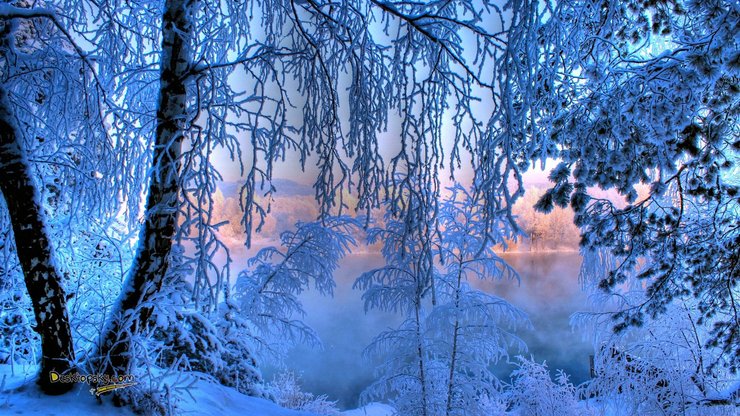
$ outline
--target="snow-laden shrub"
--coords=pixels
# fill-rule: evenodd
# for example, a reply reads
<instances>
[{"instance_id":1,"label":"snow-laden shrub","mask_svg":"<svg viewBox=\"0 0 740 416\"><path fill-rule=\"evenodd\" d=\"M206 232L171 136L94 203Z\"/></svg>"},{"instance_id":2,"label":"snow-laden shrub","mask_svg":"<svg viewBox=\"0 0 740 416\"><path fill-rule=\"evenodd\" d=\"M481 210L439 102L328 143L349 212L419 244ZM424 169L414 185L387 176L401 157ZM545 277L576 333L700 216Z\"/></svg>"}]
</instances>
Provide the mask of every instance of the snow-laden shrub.
<instances>
[{"instance_id":1,"label":"snow-laden shrub","mask_svg":"<svg viewBox=\"0 0 740 416\"><path fill-rule=\"evenodd\" d=\"M581 408L578 402L578 395L577 388L568 379L568 375L559 369L553 382L545 362L541 364L534 361L520 356L517 363L517 368L511 373L511 385L509 391L509 395L512 407L517 411L520 416L542 416L565 415L573 416L590 415L588 411Z\"/></svg>"},{"instance_id":2,"label":"snow-laden shrub","mask_svg":"<svg viewBox=\"0 0 740 416\"><path fill-rule=\"evenodd\" d=\"M165 339L160 338L161 327L153 326L131 336L131 353L133 358L130 372L126 375L133 376L134 385L114 390L110 395L106 394L116 406L124 406L129 408L136 414L159 416L168 416L178 414L177 408L179 402L190 396L190 391L197 378L181 370L187 367L188 358L183 355L169 363L166 359L173 350ZM81 370L91 374L101 374L100 370L94 366L99 365L108 358L104 357L100 360L90 360L83 363ZM90 385L91 393L95 393L94 389L100 385Z\"/></svg>"},{"instance_id":3,"label":"snow-laden shrub","mask_svg":"<svg viewBox=\"0 0 740 416\"><path fill-rule=\"evenodd\" d=\"M163 393L161 390L153 389L141 385L138 385L127 388L116 390L113 396L113 402L120 406L127 406L136 414L158 416L166 416L174 414L174 405L165 396L169 397L169 395Z\"/></svg>"},{"instance_id":4,"label":"snow-laden shrub","mask_svg":"<svg viewBox=\"0 0 740 416\"><path fill-rule=\"evenodd\" d=\"M152 337L152 331L145 337L140 336L134 337L132 345L134 350L138 352L136 366L132 373L135 379L136 384L132 386L115 390L112 395L113 402L117 405L129 407L135 414L158 416L168 416L180 414L179 403L192 398L192 390L199 379L205 379L215 382L209 375L182 371L182 364L187 359L183 356L165 368L161 367L157 359L160 354L168 349L168 347Z\"/></svg>"},{"instance_id":5,"label":"snow-laden shrub","mask_svg":"<svg viewBox=\"0 0 740 416\"><path fill-rule=\"evenodd\" d=\"M272 395L279 406L286 408L310 412L318 415L337 416L340 414L335 401L328 400L327 395L322 395L316 396L312 393L303 391L299 383L298 377L292 371L285 371L276 375L273 380L268 386L268 390Z\"/></svg>"},{"instance_id":6,"label":"snow-laden shrub","mask_svg":"<svg viewBox=\"0 0 740 416\"><path fill-rule=\"evenodd\" d=\"M197 371L211 376L223 385L234 388L247 395L259 397L269 397L263 390L263 381L254 356L251 341L253 337L246 321L241 317L236 307L230 303L223 305L221 311L206 314L187 305L188 283L174 276L172 296L167 300L163 299L157 311L155 336L162 346L158 358L158 365L165 367L175 366L179 370Z\"/></svg>"},{"instance_id":7,"label":"snow-laden shrub","mask_svg":"<svg viewBox=\"0 0 740 416\"><path fill-rule=\"evenodd\" d=\"M0 264L0 363L18 364L33 363L38 356L38 335L31 329L34 319L29 298L22 291L22 279L17 273L6 273Z\"/></svg>"},{"instance_id":8,"label":"snow-laden shrub","mask_svg":"<svg viewBox=\"0 0 740 416\"><path fill-rule=\"evenodd\" d=\"M634 340L627 342L604 344L595 355L595 377L587 385L585 391L588 396L594 397L603 404L618 402L623 409L627 409L628 414L653 415L693 415L700 416L734 414L740 404L740 382L731 383L732 375L716 370L709 372L697 365L696 360L684 355L689 353L677 340L662 334L659 328L653 327L653 334L660 335L662 340ZM693 352L700 354L705 353L699 348Z\"/></svg>"},{"instance_id":9,"label":"snow-laden shrub","mask_svg":"<svg viewBox=\"0 0 740 416\"><path fill-rule=\"evenodd\" d=\"M511 414L507 412L508 406L508 402L505 396L501 394L494 396L482 396L478 399L477 406L482 411L485 416L508 416Z\"/></svg>"},{"instance_id":10,"label":"snow-laden shrub","mask_svg":"<svg viewBox=\"0 0 740 416\"><path fill-rule=\"evenodd\" d=\"M30 328L34 318L31 303L25 289L21 268L16 256L9 218L7 214L4 201L0 197L0 363L29 363L34 361L38 355L39 336Z\"/></svg>"}]
</instances>

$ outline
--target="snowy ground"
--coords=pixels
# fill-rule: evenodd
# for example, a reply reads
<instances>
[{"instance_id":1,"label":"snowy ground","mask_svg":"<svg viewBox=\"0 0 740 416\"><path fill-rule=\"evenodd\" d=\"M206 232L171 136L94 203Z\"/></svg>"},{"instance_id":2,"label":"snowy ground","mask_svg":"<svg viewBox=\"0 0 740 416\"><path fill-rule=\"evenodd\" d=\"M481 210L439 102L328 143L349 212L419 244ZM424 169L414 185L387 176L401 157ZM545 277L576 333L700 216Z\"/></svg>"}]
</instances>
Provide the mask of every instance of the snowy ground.
<instances>
[{"instance_id":1,"label":"snowy ground","mask_svg":"<svg viewBox=\"0 0 740 416\"><path fill-rule=\"evenodd\" d=\"M347 411L341 413L341 415L346 416L389 416L393 415L394 409L390 406L384 404L376 403L372 403L361 408Z\"/></svg>"},{"instance_id":2,"label":"snowy ground","mask_svg":"<svg viewBox=\"0 0 740 416\"><path fill-rule=\"evenodd\" d=\"M13 370L9 365L0 365L0 414L17 415L64 415L105 414L109 416L127 416L133 413L127 409L118 408L107 402L98 403L93 395L88 392L87 385L80 384L72 391L62 396L53 397L44 395L35 384L36 368L16 366Z\"/></svg>"},{"instance_id":3,"label":"snowy ground","mask_svg":"<svg viewBox=\"0 0 740 416\"><path fill-rule=\"evenodd\" d=\"M58 416L104 414L108 416L132 416L133 412L127 408L114 407L108 400L98 400L91 394L86 384L78 384L74 390L62 396L53 397L44 395L37 387L35 383L36 368L15 366L14 372L9 365L0 365L0 415L43 415ZM186 398L180 405L179 415L209 415L226 416L230 415L271 416L314 416L310 413L297 411L282 408L267 400L246 396L233 389L209 382L200 380L195 383L191 390L192 398ZM373 403L363 408L343 412L342 416L390 416L393 410L385 405Z\"/></svg>"},{"instance_id":4,"label":"snowy ground","mask_svg":"<svg viewBox=\"0 0 740 416\"><path fill-rule=\"evenodd\" d=\"M78 384L74 390L62 396L46 396L37 387L35 383L36 368L15 366L14 373L9 365L0 365L0 415L41 415L60 416L79 415L134 416L133 412L128 408L115 407L107 400L98 400L89 391L87 384ZM282 408L270 401L244 395L233 389L208 381L198 380L191 387L192 398L186 398L178 404L177 415L250 416L317 416L311 413ZM582 415L603 416L633 416L633 412L618 403L607 405L591 400L580 402ZM392 416L393 408L385 404L371 403L365 407L341 412L340 416ZM729 406L718 406L699 413L690 413L705 416L733 416L738 415L736 408ZM519 412L512 412L510 416L516 416Z\"/></svg>"}]
</instances>

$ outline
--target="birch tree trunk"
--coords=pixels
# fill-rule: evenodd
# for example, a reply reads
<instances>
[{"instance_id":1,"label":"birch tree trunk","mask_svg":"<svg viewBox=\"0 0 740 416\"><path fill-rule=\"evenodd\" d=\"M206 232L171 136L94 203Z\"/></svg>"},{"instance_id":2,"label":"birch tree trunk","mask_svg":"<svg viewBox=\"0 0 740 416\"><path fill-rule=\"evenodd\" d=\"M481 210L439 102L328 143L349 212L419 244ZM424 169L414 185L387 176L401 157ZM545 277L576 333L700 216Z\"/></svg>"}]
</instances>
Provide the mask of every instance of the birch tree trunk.
<instances>
[{"instance_id":1,"label":"birch tree trunk","mask_svg":"<svg viewBox=\"0 0 740 416\"><path fill-rule=\"evenodd\" d=\"M32 303L36 322L34 330L40 334L42 358L38 383L47 394L61 394L73 388L73 383L52 383L49 372L66 373L73 369L75 357L66 305L66 297L59 273L53 260L53 249L45 226L44 217L38 193L32 178L29 163L20 144L20 135L5 86L0 85L0 189L7 205L11 221L17 254L23 271L26 287Z\"/></svg>"},{"instance_id":2,"label":"birch tree trunk","mask_svg":"<svg viewBox=\"0 0 740 416\"><path fill-rule=\"evenodd\" d=\"M132 338L147 326L152 313L152 299L161 288L169 266L171 249L176 231L179 184L180 157L185 128L188 121L186 82L191 61L191 44L192 26L191 15L196 4L196 0L166 0L162 22L162 41L160 86L152 170L147 199L145 219L135 259L107 328L102 335L99 349L102 372L106 374L123 374L130 371L132 344Z\"/></svg>"}]
</instances>

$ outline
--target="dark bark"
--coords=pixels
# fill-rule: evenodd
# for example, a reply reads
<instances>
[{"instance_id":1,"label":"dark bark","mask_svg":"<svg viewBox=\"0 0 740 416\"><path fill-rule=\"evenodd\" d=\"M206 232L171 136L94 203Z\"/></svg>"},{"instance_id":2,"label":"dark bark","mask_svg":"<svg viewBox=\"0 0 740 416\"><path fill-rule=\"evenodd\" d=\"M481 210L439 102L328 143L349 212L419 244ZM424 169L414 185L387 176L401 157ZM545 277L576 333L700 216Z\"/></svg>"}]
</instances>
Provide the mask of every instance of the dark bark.
<instances>
[{"instance_id":1,"label":"dark bark","mask_svg":"<svg viewBox=\"0 0 740 416\"><path fill-rule=\"evenodd\" d=\"M153 166L148 193L145 218L134 263L108 326L102 335L99 347L100 371L106 374L124 374L130 372L132 345L133 337L147 326L152 313L152 302L161 288L169 266L169 258L176 231L179 182L180 157L184 131L188 116L186 109L187 101L186 80L191 63L190 38L192 30L189 10L194 7L194 0L167 0L162 21L162 41L160 85L156 132L153 156Z\"/></svg>"},{"instance_id":2,"label":"dark bark","mask_svg":"<svg viewBox=\"0 0 740 416\"><path fill-rule=\"evenodd\" d=\"M0 189L7 205L11 221L17 254L23 271L25 283L32 303L36 322L35 330L41 337L42 360L38 383L47 394L62 394L74 386L70 383L51 383L49 372L66 373L73 369L75 358L68 316L66 308L66 296L60 277L53 260L53 249L45 227L44 217L38 193L31 175L31 169L20 143L20 134L7 95L5 87L0 85Z\"/></svg>"}]
</instances>

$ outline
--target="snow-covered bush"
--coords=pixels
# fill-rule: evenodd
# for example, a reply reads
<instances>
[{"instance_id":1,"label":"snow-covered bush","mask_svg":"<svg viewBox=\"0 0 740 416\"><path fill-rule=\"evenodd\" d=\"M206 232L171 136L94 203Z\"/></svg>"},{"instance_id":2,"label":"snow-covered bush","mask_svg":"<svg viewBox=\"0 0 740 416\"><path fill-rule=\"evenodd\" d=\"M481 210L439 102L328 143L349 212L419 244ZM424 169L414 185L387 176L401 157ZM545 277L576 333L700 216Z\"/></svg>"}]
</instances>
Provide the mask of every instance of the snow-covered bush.
<instances>
[{"instance_id":1,"label":"snow-covered bush","mask_svg":"<svg viewBox=\"0 0 740 416\"><path fill-rule=\"evenodd\" d=\"M127 406L137 414L159 416L169 416L181 414L180 403L192 398L192 391L196 382L201 379L205 379L211 382L216 382L213 377L207 374L188 372L182 371L182 363L188 359L184 356L172 363L167 367L162 367L162 362L155 360L162 351L169 347L153 338L154 333L150 332L144 336L138 336L133 339L136 356L136 368L131 373L135 379L135 385L115 390L112 395L113 402L119 406Z\"/></svg>"},{"instance_id":2,"label":"snow-covered bush","mask_svg":"<svg viewBox=\"0 0 740 416\"><path fill-rule=\"evenodd\" d=\"M485 416L509 416L510 414L507 410L509 406L508 400L504 394L498 394L495 396L481 396L476 404Z\"/></svg>"},{"instance_id":3,"label":"snow-covered bush","mask_svg":"<svg viewBox=\"0 0 740 416\"><path fill-rule=\"evenodd\" d=\"M169 291L164 291L156 311L156 327L154 335L158 343L156 366L167 368L173 367L177 370L197 371L209 375L223 385L235 388L245 394L258 397L268 397L264 394L262 377L253 353L253 335L247 322L242 318L233 304L227 302L219 311L208 313L200 311L193 308L188 295L192 293L191 286L178 274L174 274L168 284Z\"/></svg>"},{"instance_id":4,"label":"snow-covered bush","mask_svg":"<svg viewBox=\"0 0 740 416\"><path fill-rule=\"evenodd\" d=\"M582 409L578 402L578 390L569 380L567 375L559 369L554 382L545 363L540 364L531 359L519 356L516 364L517 368L511 373L511 383L508 393L512 408L521 416L542 416L565 415L573 416L590 415L589 411Z\"/></svg>"},{"instance_id":5,"label":"snow-covered bush","mask_svg":"<svg viewBox=\"0 0 740 416\"><path fill-rule=\"evenodd\" d=\"M169 416L173 414L175 407L165 390L161 390L158 388L149 388L145 385L138 385L114 391L113 402L120 406L128 406L135 414L157 416Z\"/></svg>"},{"instance_id":6,"label":"snow-covered bush","mask_svg":"<svg viewBox=\"0 0 740 416\"><path fill-rule=\"evenodd\" d=\"M720 364L710 367L718 352L703 348L702 339L708 335L691 321L696 318L692 311L672 305L667 313L649 321L649 325L643 328L634 328L622 334L602 337L602 344L597 347L594 360L595 376L587 385L584 392L602 402L619 401L623 407L628 408L634 413L645 415L679 414L684 415L705 415L724 406L740 405L740 380Z\"/></svg>"},{"instance_id":7,"label":"snow-covered bush","mask_svg":"<svg viewBox=\"0 0 740 416\"><path fill-rule=\"evenodd\" d=\"M30 301L23 288L23 276L12 245L10 226L9 220L4 208L4 201L0 200L0 363L32 363L38 355L38 335L31 330L31 323L34 318Z\"/></svg>"},{"instance_id":8,"label":"snow-covered bush","mask_svg":"<svg viewBox=\"0 0 740 416\"><path fill-rule=\"evenodd\" d=\"M19 273L6 272L0 265L0 363L33 363L38 356L38 336L32 329L33 315L29 299L22 291L22 278Z\"/></svg>"},{"instance_id":9,"label":"snow-covered bush","mask_svg":"<svg viewBox=\"0 0 740 416\"><path fill-rule=\"evenodd\" d=\"M261 374L258 369L256 360L251 352L250 337L245 325L230 318L236 314L232 310L216 320L192 309L176 313L173 320L158 333L163 346L160 358L161 365L167 366L177 364L178 369L196 371L210 375L223 385L236 388L240 392L251 396L264 397Z\"/></svg>"},{"instance_id":10,"label":"snow-covered bush","mask_svg":"<svg viewBox=\"0 0 740 416\"><path fill-rule=\"evenodd\" d=\"M319 415L336 416L340 414L335 401L328 400L326 395L316 395L302 390L299 382L299 378L291 371L285 371L275 375L273 381L268 384L267 391L273 396L276 403L282 407L309 412Z\"/></svg>"}]
</instances>

